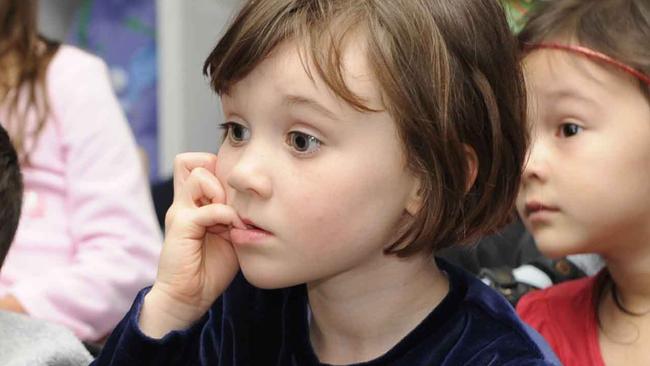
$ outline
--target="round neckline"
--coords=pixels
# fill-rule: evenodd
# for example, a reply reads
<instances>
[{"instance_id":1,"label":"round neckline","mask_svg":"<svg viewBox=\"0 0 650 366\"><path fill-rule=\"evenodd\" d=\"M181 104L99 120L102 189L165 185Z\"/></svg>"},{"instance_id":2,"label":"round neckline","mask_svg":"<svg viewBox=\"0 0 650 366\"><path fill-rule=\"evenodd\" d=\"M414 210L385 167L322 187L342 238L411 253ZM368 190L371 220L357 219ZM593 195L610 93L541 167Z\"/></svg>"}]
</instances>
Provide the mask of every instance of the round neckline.
<instances>
[{"instance_id":1,"label":"round neckline","mask_svg":"<svg viewBox=\"0 0 650 366\"><path fill-rule=\"evenodd\" d=\"M449 321L450 317L442 316L455 311L467 293L467 285L453 269L443 261L435 258L440 269L447 277L449 284L449 290L440 303L414 328L404 336L401 340L382 355L371 360L346 366L381 366L397 360L407 352L412 349L426 337L431 335L431 329L442 329L444 324ZM301 285L294 288L290 296L288 309L290 313L299 312L306 316L288 317L288 327L294 336L293 343L297 346L295 356L298 365L331 366L320 362L311 344L309 333L309 307L307 298L306 285ZM438 337L444 337L441 333Z\"/></svg>"}]
</instances>

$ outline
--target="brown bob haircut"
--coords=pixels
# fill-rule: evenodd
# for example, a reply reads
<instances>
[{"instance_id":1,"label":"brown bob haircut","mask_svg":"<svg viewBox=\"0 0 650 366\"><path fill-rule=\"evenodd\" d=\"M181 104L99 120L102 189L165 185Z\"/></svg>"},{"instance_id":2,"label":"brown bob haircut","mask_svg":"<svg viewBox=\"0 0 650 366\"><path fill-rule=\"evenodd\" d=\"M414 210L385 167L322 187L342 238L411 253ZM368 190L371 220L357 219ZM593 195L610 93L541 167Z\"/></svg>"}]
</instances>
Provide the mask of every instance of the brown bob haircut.
<instances>
[{"instance_id":1,"label":"brown bob haircut","mask_svg":"<svg viewBox=\"0 0 650 366\"><path fill-rule=\"evenodd\" d=\"M251 0L246 2L204 64L204 73L210 78L212 87L218 94L227 94L230 87L249 73L279 44L289 41L297 42L319 76L342 99L361 111L374 112L344 84L341 60L343 44L348 34L360 35L367 47L367 58L373 73L381 88L385 109L396 122L409 168L421 179L423 206L400 237L386 252L406 256L425 250L431 252L459 243L468 242L497 229L509 221L517 192L528 141L525 125L525 89L518 59L516 38L510 33L501 4L496 0ZM477 178L469 189L471 178L467 158L467 147L472 147L478 158Z\"/></svg>"}]
</instances>

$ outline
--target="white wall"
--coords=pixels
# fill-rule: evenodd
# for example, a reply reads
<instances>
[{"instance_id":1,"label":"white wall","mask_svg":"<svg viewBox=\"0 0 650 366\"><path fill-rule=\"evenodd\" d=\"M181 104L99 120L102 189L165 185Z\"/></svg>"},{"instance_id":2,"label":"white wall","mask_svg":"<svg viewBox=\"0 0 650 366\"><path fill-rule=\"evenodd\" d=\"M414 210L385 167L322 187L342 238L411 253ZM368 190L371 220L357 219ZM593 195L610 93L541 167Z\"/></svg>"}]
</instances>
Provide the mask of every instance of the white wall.
<instances>
[{"instance_id":1,"label":"white wall","mask_svg":"<svg viewBox=\"0 0 650 366\"><path fill-rule=\"evenodd\" d=\"M217 151L219 138L218 126L222 121L219 100L209 87L207 79L202 74L202 66L237 7L238 0L157 0L159 71L159 139L160 143L159 168L161 176L171 175L173 159L176 154L187 151Z\"/></svg>"}]
</instances>

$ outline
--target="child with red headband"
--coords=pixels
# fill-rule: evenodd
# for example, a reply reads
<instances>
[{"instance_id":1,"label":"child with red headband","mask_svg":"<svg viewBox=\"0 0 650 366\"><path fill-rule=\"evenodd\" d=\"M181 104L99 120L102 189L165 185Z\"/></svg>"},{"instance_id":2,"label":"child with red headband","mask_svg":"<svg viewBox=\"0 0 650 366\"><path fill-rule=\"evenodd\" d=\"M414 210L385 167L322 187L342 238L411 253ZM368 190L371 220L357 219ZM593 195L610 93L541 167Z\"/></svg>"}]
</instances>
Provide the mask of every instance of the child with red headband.
<instances>
[{"instance_id":1,"label":"child with red headband","mask_svg":"<svg viewBox=\"0 0 650 366\"><path fill-rule=\"evenodd\" d=\"M540 7L519 36L525 50L524 66L530 95L529 116L533 139L517 205L520 214L544 255L556 257L579 253L599 253L608 265L598 275L565 283L524 296L517 309L522 318L544 335L565 365L650 365L650 200L650 52L648 46L650 31L650 3L646 0L609 0L605 1L557 0Z\"/></svg>"}]
</instances>

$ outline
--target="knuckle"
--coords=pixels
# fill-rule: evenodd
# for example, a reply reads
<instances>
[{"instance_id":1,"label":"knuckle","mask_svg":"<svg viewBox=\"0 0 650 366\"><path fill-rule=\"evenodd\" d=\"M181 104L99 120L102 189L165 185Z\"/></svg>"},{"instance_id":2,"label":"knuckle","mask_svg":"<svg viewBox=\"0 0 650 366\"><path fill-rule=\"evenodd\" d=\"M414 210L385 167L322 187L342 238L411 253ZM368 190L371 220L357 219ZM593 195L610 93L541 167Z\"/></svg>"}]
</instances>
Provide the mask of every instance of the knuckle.
<instances>
[{"instance_id":1,"label":"knuckle","mask_svg":"<svg viewBox=\"0 0 650 366\"><path fill-rule=\"evenodd\" d=\"M198 167L196 167L191 170L190 175L192 175L198 178L202 178L206 176L207 170L204 168L200 166Z\"/></svg>"},{"instance_id":2,"label":"knuckle","mask_svg":"<svg viewBox=\"0 0 650 366\"><path fill-rule=\"evenodd\" d=\"M167 227L171 226L172 222L174 222L175 221L176 213L177 210L173 204L167 211L165 215L165 226Z\"/></svg>"},{"instance_id":3,"label":"knuckle","mask_svg":"<svg viewBox=\"0 0 650 366\"><path fill-rule=\"evenodd\" d=\"M181 209L175 211L171 214L166 215L166 234L170 235L170 233L174 236L182 235L182 232L185 232L189 228L194 226L195 215L193 214L192 210L188 209Z\"/></svg>"},{"instance_id":4,"label":"knuckle","mask_svg":"<svg viewBox=\"0 0 650 366\"><path fill-rule=\"evenodd\" d=\"M174 157L174 161L173 163L175 168L177 168L181 167L186 160L187 156L187 153L180 153L182 154L178 154Z\"/></svg>"}]
</instances>

